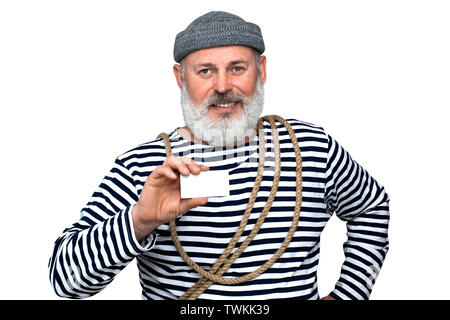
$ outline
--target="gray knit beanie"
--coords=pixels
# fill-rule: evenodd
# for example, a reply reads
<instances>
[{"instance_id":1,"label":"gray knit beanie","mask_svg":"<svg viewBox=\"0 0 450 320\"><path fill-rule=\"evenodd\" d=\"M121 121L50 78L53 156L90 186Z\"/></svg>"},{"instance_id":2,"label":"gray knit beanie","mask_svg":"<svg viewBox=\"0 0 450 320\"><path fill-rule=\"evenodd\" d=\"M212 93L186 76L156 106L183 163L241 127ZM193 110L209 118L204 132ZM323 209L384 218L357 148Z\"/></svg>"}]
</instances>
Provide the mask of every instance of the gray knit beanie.
<instances>
[{"instance_id":1,"label":"gray knit beanie","mask_svg":"<svg viewBox=\"0 0 450 320\"><path fill-rule=\"evenodd\" d=\"M201 16L195 20L183 31L177 34L174 47L174 58L176 62L180 62L184 57L193 52L202 49L224 46L239 45L251 47L261 54L264 52L265 48L260 28L255 24L246 21L236 15L221 11L213 11Z\"/></svg>"}]
</instances>

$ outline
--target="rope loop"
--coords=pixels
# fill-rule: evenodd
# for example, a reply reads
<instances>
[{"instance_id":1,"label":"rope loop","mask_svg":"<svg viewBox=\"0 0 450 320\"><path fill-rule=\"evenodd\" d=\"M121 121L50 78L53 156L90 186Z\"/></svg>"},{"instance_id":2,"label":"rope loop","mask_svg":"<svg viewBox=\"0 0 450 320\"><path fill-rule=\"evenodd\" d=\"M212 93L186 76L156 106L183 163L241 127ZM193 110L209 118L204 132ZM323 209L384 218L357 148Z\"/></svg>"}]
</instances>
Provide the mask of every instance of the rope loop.
<instances>
[{"instance_id":1,"label":"rope loop","mask_svg":"<svg viewBox=\"0 0 450 320\"><path fill-rule=\"evenodd\" d=\"M298 224L302 199L302 160L297 138L292 128L288 122L280 116L274 115L269 115L259 119L257 127L259 133L263 133L263 119L270 123L273 140L275 157L275 168L274 179L268 199L255 225L250 233L235 252L229 257L232 250L234 249L246 226L255 202L262 181L264 169L265 147L264 134L258 134L259 144L259 159L256 179L251 194L249 201L238 229L226 248L208 272L192 260L185 251L180 242L176 231L175 218L169 222L169 228L172 239L177 250L184 261L198 273L203 277L180 297L180 300L194 300L214 283L218 283L228 285L240 284L251 280L257 277L263 273L273 265L285 251L291 241ZM280 122L286 129L291 139L293 145L296 158L296 202L291 226L285 239L278 249L269 260L257 269L243 276L231 278L222 276L247 247L259 231L261 226L270 210L278 188L281 171L281 163L280 146L277 128L275 121ZM157 137L163 139L167 156L172 156L170 140L166 133L162 133Z\"/></svg>"}]
</instances>

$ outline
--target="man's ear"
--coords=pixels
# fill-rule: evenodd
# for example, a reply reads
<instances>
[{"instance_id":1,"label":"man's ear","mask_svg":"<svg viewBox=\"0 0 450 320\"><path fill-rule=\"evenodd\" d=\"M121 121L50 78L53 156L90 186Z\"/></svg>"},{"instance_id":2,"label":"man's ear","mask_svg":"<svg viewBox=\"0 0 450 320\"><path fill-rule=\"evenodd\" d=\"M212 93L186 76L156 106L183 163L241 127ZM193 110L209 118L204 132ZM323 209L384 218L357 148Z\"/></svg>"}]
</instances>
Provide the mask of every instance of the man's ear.
<instances>
[{"instance_id":1,"label":"man's ear","mask_svg":"<svg viewBox=\"0 0 450 320\"><path fill-rule=\"evenodd\" d=\"M173 67L173 71L178 85L181 90L182 88L182 74L181 65L177 64L176 63Z\"/></svg>"},{"instance_id":2,"label":"man's ear","mask_svg":"<svg viewBox=\"0 0 450 320\"><path fill-rule=\"evenodd\" d=\"M265 83L267 78L266 67L266 56L261 56L260 59L260 71L261 81L264 86Z\"/></svg>"}]
</instances>

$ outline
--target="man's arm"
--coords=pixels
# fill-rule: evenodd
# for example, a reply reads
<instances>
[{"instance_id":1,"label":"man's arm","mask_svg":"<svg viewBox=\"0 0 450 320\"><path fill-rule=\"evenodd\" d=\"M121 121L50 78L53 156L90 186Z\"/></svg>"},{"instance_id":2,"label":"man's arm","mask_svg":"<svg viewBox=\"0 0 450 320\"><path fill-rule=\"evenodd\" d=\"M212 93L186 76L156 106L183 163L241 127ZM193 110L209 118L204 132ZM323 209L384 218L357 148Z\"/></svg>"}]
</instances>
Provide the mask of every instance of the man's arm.
<instances>
[{"instance_id":1,"label":"man's arm","mask_svg":"<svg viewBox=\"0 0 450 320\"><path fill-rule=\"evenodd\" d=\"M52 255L49 262L49 275L51 283L55 291L59 296L73 298L82 298L91 296L99 292L110 283L119 272L136 256L150 249L154 245L155 237L152 233L143 241L138 241L135 235L132 217L132 207L138 200L137 191L130 173L120 160L116 159L114 166L106 176L82 211L80 220L64 230L61 236L55 242Z\"/></svg>"},{"instance_id":2,"label":"man's arm","mask_svg":"<svg viewBox=\"0 0 450 320\"><path fill-rule=\"evenodd\" d=\"M344 245L345 260L342 266L340 278L330 296L336 299L368 299L377 276L383 263L389 247L388 235L389 213L389 197L382 186L365 171L332 137L328 135L328 152L325 193L325 199L327 210L331 215L335 212L340 219L347 222L347 234L348 238Z\"/></svg>"},{"instance_id":3,"label":"man's arm","mask_svg":"<svg viewBox=\"0 0 450 320\"><path fill-rule=\"evenodd\" d=\"M49 261L50 281L56 293L60 296L74 298L82 298L94 295L106 287L123 268L137 256L151 249L155 243L156 235L152 232L159 226L199 205L207 203L207 198L200 198L180 199L180 190L179 175L198 174L202 171L208 171L208 167L196 164L193 160L186 158L167 157L162 165L155 168L147 178L142 191L139 195L133 178L126 166L117 158L114 166L106 176L81 213L81 219L65 230L55 243L52 256Z\"/></svg>"}]
</instances>

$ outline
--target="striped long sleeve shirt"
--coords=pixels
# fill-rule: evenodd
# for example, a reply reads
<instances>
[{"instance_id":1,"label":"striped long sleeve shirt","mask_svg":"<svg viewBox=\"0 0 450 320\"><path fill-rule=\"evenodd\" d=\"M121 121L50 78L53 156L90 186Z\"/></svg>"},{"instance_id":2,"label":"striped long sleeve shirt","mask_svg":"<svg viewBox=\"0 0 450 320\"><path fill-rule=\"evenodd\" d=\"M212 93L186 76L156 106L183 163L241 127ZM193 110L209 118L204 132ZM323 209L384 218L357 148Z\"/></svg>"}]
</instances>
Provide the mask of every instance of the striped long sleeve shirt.
<instances>
[{"instance_id":1,"label":"striped long sleeve shirt","mask_svg":"<svg viewBox=\"0 0 450 320\"><path fill-rule=\"evenodd\" d=\"M343 245L345 257L340 276L331 295L337 299L368 299L373 285L388 250L389 197L382 186L364 169L320 126L288 118L298 140L302 158L302 201L299 222L290 244L280 258L265 272L248 282L232 285L214 283L197 299L318 299L317 274L321 233L333 213L346 222L348 239ZM113 166L82 210L80 219L64 230L55 243L49 263L49 277L56 294L63 297L80 298L92 296L106 287L123 268L136 258L139 271L143 299L177 299L201 278L179 255L170 236L168 224L161 225L143 241L138 242L134 234L131 209L137 201L147 178L155 168L163 163L166 157L163 139L157 139L138 146L118 156ZM210 198L206 205L197 207L176 219L178 237L188 255L205 270L209 269L225 249L238 228L253 188L259 160L258 139L230 148L219 149L185 140L176 130L169 134L174 156L186 156L215 170L228 171L230 196ZM281 124L277 124L281 153L281 174L278 189L270 211L256 236L223 277L240 277L260 267L277 251L287 234L292 222L296 197L296 166L294 149L287 131ZM251 231L268 199L274 178L274 147L269 123L264 122L264 131L266 147L263 179L246 227L235 248L239 247Z\"/></svg>"}]
</instances>

